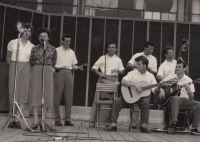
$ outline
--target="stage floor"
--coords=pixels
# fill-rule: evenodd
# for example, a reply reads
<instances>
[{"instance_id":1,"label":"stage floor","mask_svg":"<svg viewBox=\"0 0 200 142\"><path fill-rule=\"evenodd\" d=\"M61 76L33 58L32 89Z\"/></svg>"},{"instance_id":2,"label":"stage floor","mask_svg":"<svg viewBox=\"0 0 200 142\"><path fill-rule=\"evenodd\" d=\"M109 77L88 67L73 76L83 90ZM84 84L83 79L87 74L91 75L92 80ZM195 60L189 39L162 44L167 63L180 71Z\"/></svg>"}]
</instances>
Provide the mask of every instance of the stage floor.
<instances>
[{"instance_id":1,"label":"stage floor","mask_svg":"<svg viewBox=\"0 0 200 142\"><path fill-rule=\"evenodd\" d=\"M47 119L45 122L51 126L57 129L57 132L53 133L47 133L43 134L39 133L30 133L25 131L21 129L13 129L7 128L2 132L0 132L0 142L23 141L41 141L39 142L48 141L54 141L56 140L52 140L57 136L61 136L66 137L62 140L57 140L60 141L71 141L76 142L74 141L81 142L79 141L89 142L93 142L108 141L112 142L114 141L118 142L133 141L140 141L144 142L148 141L167 142L195 142L200 141L200 136L187 134L186 133L182 134L178 134L172 135L161 132L153 132L150 134L145 134L140 132L139 129L135 129L130 132L129 130L128 132L128 124L126 123L122 123L118 124L118 131L116 132L107 132L102 129L104 128L99 128L101 129L97 130L94 128L89 128L88 126L88 122L79 120L73 120L73 123L75 123L75 127L67 127L63 126L59 127L54 126L54 120L52 119ZM0 114L0 128L4 125L7 118L7 116L3 114ZM152 128L162 128L162 124L150 124L151 129ZM26 118L27 121L30 125L33 121L33 118ZM25 128L25 127L22 123L22 127ZM29 135L30 136L25 136L25 135Z\"/></svg>"}]
</instances>

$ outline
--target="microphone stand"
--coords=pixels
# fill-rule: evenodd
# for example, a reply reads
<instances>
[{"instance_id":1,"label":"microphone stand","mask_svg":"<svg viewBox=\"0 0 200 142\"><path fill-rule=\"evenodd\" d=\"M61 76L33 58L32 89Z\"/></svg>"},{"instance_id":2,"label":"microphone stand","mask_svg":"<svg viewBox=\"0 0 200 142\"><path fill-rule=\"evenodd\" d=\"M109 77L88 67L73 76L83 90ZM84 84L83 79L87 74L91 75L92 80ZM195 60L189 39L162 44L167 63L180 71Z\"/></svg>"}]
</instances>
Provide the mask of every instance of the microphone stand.
<instances>
[{"instance_id":1,"label":"microphone stand","mask_svg":"<svg viewBox=\"0 0 200 142\"><path fill-rule=\"evenodd\" d=\"M18 62L19 52L19 48L20 44L19 41L22 34L23 33L19 33L18 38L17 46L16 57L15 69L14 80L13 96L13 102L9 112L9 114L6 122L1 129L2 132L6 127L8 123L12 118L13 121L15 117L16 118L25 125L33 132L33 131L30 127L25 119L25 118L17 102L16 101L16 94L17 78ZM15 108L16 106L18 110L24 121L24 123L21 119L20 121L20 118L16 116L15 112Z\"/></svg>"},{"instance_id":2,"label":"microphone stand","mask_svg":"<svg viewBox=\"0 0 200 142\"><path fill-rule=\"evenodd\" d=\"M45 87L44 89L45 85L44 74L45 63L46 49L46 41L43 41L44 47L43 56L43 60L42 75L42 88L41 103L41 114L42 112L41 118L42 116L40 124L41 128L42 133L43 132L47 131L48 128L49 131L58 131L45 123L44 122L44 116L45 118L44 113L44 103L45 99L44 101L45 91ZM45 129L46 126L47 129Z\"/></svg>"}]
</instances>

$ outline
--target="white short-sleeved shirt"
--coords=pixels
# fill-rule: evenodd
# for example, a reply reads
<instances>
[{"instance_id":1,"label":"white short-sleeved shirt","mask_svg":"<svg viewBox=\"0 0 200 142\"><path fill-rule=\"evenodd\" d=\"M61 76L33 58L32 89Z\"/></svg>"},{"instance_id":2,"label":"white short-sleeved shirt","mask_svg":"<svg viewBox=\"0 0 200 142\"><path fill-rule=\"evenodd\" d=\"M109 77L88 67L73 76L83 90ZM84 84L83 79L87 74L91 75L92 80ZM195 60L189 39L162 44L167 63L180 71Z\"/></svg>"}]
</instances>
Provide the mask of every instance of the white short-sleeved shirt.
<instances>
[{"instance_id":1,"label":"white short-sleeved shirt","mask_svg":"<svg viewBox=\"0 0 200 142\"><path fill-rule=\"evenodd\" d=\"M148 83L150 85L157 84L156 80L153 74L152 74L147 71L146 72L145 74L141 74L138 70L132 70L134 71L130 71L123 79L129 82L140 83L138 82L144 81ZM154 93L154 91L155 87L150 90Z\"/></svg>"},{"instance_id":2,"label":"white short-sleeved shirt","mask_svg":"<svg viewBox=\"0 0 200 142\"><path fill-rule=\"evenodd\" d=\"M184 75L182 79L178 81L178 84L181 85L191 82L192 82L192 79L186 75ZM183 98L189 98L187 92L184 87L182 89L181 87L180 97ZM170 75L166 77L163 81L167 81L171 79L177 78L178 80L177 74L172 74L174 75ZM192 85L191 83L190 88L192 93L196 92L195 91L193 83Z\"/></svg>"},{"instance_id":3,"label":"white short-sleeved shirt","mask_svg":"<svg viewBox=\"0 0 200 142\"><path fill-rule=\"evenodd\" d=\"M145 52L140 52L142 53L137 53L133 55L131 59L128 63L133 64L131 65L136 65L136 63L135 59L140 56L145 56L148 60L149 62L148 67L152 70L156 72L157 72L157 60L153 55L149 55L147 56L143 53ZM133 69L136 70L136 69L137 68Z\"/></svg>"},{"instance_id":4,"label":"white short-sleeved shirt","mask_svg":"<svg viewBox=\"0 0 200 142\"><path fill-rule=\"evenodd\" d=\"M116 69L120 70L120 71L124 70L123 64L120 58L115 54L116 55L111 56L105 55L100 57L95 63L92 68L92 70L95 69L97 69L98 71L99 67L104 75L105 73L105 57L106 59L106 75L113 75L118 75L117 73L113 73L113 74L111 72L111 70Z\"/></svg>"},{"instance_id":5,"label":"white short-sleeved shirt","mask_svg":"<svg viewBox=\"0 0 200 142\"><path fill-rule=\"evenodd\" d=\"M176 65L177 61L173 59L172 62L170 62L166 60L161 64L158 70L158 72L157 76L159 76L159 75L163 77L164 78L165 78L170 75L175 74Z\"/></svg>"},{"instance_id":6,"label":"white short-sleeved shirt","mask_svg":"<svg viewBox=\"0 0 200 142\"><path fill-rule=\"evenodd\" d=\"M35 45L33 44L29 41L28 40L25 46L22 45L22 44L20 40L19 41L19 52L18 61L21 62L29 62L30 60L31 51L32 49ZM17 47L18 39L13 39L15 40L11 40L8 44L7 49L10 51L12 51L11 60L12 61L16 61L16 55Z\"/></svg>"},{"instance_id":7,"label":"white short-sleeved shirt","mask_svg":"<svg viewBox=\"0 0 200 142\"><path fill-rule=\"evenodd\" d=\"M57 61L55 67L60 68L72 69L72 65L74 65L78 63L74 52L73 50L69 48L66 50L65 50L63 46L59 46L61 47L56 48L57 54Z\"/></svg>"}]
</instances>

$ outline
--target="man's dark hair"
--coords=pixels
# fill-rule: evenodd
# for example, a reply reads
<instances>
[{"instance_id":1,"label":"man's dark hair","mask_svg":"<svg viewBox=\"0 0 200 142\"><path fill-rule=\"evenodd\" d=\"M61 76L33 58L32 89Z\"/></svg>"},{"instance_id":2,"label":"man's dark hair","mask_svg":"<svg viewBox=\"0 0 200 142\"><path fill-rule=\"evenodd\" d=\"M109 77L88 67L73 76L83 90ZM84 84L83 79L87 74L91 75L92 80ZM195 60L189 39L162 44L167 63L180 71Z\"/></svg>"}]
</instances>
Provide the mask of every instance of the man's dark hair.
<instances>
[{"instance_id":1,"label":"man's dark hair","mask_svg":"<svg viewBox=\"0 0 200 142\"><path fill-rule=\"evenodd\" d=\"M144 47L148 48L149 45L154 46L154 43L150 41L146 41L148 42L145 42Z\"/></svg>"},{"instance_id":2,"label":"man's dark hair","mask_svg":"<svg viewBox=\"0 0 200 142\"><path fill-rule=\"evenodd\" d=\"M166 46L163 50L163 54L166 55L164 54L168 54L168 50L173 50L173 47L171 46Z\"/></svg>"},{"instance_id":3,"label":"man's dark hair","mask_svg":"<svg viewBox=\"0 0 200 142\"><path fill-rule=\"evenodd\" d=\"M110 44L114 44L116 46L116 43L113 41L109 41L107 44L107 48L108 48ZM118 47L116 47L116 48L117 48Z\"/></svg>"},{"instance_id":4,"label":"man's dark hair","mask_svg":"<svg viewBox=\"0 0 200 142\"><path fill-rule=\"evenodd\" d=\"M136 62L142 61L143 64L147 66L145 67L148 67L149 62L147 58L143 56L140 56L136 58L135 59Z\"/></svg>"},{"instance_id":5,"label":"man's dark hair","mask_svg":"<svg viewBox=\"0 0 200 142\"><path fill-rule=\"evenodd\" d=\"M68 34L64 34L61 39L64 40L64 38L70 38L72 37Z\"/></svg>"},{"instance_id":6,"label":"man's dark hair","mask_svg":"<svg viewBox=\"0 0 200 142\"><path fill-rule=\"evenodd\" d=\"M39 35L42 33L47 33L47 34L50 40L51 36L51 31L45 28L39 28L37 31L37 36L39 39Z\"/></svg>"},{"instance_id":7,"label":"man's dark hair","mask_svg":"<svg viewBox=\"0 0 200 142\"><path fill-rule=\"evenodd\" d=\"M185 67L186 69L187 65L186 62L180 57L177 59L177 64L182 64L184 69Z\"/></svg>"}]
</instances>

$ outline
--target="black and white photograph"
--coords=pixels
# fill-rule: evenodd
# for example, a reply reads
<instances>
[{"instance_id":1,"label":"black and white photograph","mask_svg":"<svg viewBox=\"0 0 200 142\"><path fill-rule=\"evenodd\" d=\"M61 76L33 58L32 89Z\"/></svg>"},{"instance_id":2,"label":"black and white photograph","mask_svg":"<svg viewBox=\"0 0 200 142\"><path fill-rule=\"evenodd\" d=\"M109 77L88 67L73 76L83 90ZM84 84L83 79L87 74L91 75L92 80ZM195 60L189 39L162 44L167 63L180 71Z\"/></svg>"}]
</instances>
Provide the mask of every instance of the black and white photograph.
<instances>
[{"instance_id":1,"label":"black and white photograph","mask_svg":"<svg viewBox=\"0 0 200 142\"><path fill-rule=\"evenodd\" d=\"M50 142L57 141L62 142L66 141L75 142L195 142L200 141L200 68L200 34L200 0L0 0L0 142Z\"/></svg>"}]
</instances>

